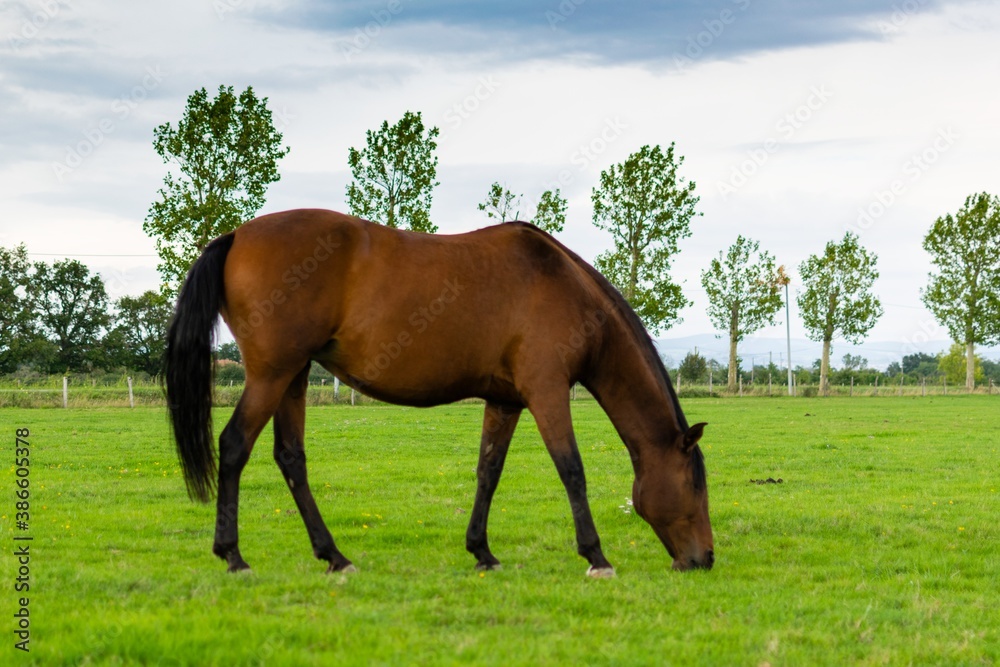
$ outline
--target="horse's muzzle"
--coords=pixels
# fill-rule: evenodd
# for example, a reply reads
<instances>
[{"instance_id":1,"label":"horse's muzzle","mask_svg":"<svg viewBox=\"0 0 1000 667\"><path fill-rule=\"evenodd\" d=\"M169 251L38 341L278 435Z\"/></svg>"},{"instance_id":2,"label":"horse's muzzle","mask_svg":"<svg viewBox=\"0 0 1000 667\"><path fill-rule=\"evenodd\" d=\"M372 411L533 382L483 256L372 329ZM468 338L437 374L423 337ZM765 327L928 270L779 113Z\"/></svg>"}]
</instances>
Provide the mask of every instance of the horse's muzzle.
<instances>
[{"instance_id":1,"label":"horse's muzzle","mask_svg":"<svg viewBox=\"0 0 1000 667\"><path fill-rule=\"evenodd\" d=\"M672 565L672 569L678 571L685 571L693 569L702 569L709 570L712 568L715 561L714 551L711 549L707 549L700 559L695 558L679 559L675 559Z\"/></svg>"}]
</instances>

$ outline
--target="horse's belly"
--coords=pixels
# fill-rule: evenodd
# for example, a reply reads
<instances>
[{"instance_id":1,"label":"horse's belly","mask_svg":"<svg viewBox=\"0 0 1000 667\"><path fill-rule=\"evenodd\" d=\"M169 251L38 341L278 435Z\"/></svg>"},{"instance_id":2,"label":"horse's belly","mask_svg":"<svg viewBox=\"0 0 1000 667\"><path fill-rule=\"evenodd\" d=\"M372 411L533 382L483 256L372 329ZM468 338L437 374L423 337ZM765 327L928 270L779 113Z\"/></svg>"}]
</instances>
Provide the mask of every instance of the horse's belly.
<instances>
[{"instance_id":1,"label":"horse's belly","mask_svg":"<svg viewBox=\"0 0 1000 667\"><path fill-rule=\"evenodd\" d=\"M424 349L404 339L376 345L351 346L334 342L316 360L347 385L380 400L397 404L421 406L438 405L472 397L492 398L495 393L506 401L513 400L513 385L509 381L454 354L444 354Z\"/></svg>"}]
</instances>

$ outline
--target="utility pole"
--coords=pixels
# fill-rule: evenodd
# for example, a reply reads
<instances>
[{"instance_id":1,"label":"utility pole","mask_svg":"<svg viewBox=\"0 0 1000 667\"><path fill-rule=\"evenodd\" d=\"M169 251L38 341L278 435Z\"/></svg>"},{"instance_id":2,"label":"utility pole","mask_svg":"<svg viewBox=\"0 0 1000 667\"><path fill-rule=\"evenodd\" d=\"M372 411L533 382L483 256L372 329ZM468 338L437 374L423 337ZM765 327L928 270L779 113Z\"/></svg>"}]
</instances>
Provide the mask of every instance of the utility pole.
<instances>
[{"instance_id":1,"label":"utility pole","mask_svg":"<svg viewBox=\"0 0 1000 667\"><path fill-rule=\"evenodd\" d=\"M784 266L779 268L779 279L784 283L786 296L786 326L787 348L787 371L788 395L793 397L794 393L792 371L790 331L789 283L790 279L784 271Z\"/></svg>"}]
</instances>

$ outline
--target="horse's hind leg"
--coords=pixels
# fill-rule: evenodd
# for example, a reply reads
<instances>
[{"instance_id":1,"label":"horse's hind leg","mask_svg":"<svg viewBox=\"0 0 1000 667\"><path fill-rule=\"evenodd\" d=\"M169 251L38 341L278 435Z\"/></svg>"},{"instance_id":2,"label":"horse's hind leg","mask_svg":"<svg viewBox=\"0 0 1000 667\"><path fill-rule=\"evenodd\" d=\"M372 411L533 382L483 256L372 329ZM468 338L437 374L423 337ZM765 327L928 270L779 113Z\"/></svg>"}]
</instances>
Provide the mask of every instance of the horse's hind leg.
<instances>
[{"instance_id":1,"label":"horse's hind leg","mask_svg":"<svg viewBox=\"0 0 1000 667\"><path fill-rule=\"evenodd\" d=\"M274 431L275 437L274 458L286 481L305 524L316 557L329 563L329 571L354 571L354 566L338 549L320 514L307 481L306 460L304 448L305 402L310 367L308 364L296 377L285 392L274 418Z\"/></svg>"},{"instance_id":2,"label":"horse's hind leg","mask_svg":"<svg viewBox=\"0 0 1000 667\"><path fill-rule=\"evenodd\" d=\"M499 566L499 562L490 551L487 540L487 523L491 502L499 481L511 439L521 413L521 408L508 408L492 403L487 403L485 412L477 474L477 491L468 529L466 541L467 550L477 558L476 569L493 569Z\"/></svg>"},{"instance_id":3,"label":"horse's hind leg","mask_svg":"<svg viewBox=\"0 0 1000 667\"><path fill-rule=\"evenodd\" d=\"M230 572L249 569L249 565L243 560L238 547L238 513L240 477L258 436L274 412L288 384L289 376L265 379L248 375L246 387L230 420L220 435L219 444L219 478L217 504L217 518L213 552L226 561Z\"/></svg>"}]
</instances>

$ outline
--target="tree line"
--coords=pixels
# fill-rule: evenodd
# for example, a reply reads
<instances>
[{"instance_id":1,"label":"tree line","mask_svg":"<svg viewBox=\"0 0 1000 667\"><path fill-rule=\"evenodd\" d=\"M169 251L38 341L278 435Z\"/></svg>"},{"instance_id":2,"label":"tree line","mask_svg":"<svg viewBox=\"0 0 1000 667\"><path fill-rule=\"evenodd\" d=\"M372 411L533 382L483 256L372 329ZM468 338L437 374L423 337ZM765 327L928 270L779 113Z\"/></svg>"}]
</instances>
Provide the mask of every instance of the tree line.
<instances>
[{"instance_id":1,"label":"tree line","mask_svg":"<svg viewBox=\"0 0 1000 667\"><path fill-rule=\"evenodd\" d=\"M843 356L839 367L828 366L828 390L830 386L848 386L853 383L860 386L898 384L910 386L923 384L957 386L965 385L966 367L966 347L961 344L953 344L947 352L932 354L919 352L903 356L901 361L894 361L884 370L872 368L864 356L847 354ZM706 384L710 382L717 386L726 386L729 373L727 366L705 357L696 350L686 354L675 370L685 384ZM742 359L737 358L739 368L737 379L745 386L768 384L783 384L787 370L773 363L763 364L754 363L751 369L744 368ZM975 359L975 381L977 385L992 383L1000 387L1000 361L985 359L977 355ZM816 359L808 366L798 365L793 370L795 383L801 386L810 385L819 386L822 373L822 359Z\"/></svg>"},{"instance_id":2,"label":"tree line","mask_svg":"<svg viewBox=\"0 0 1000 667\"><path fill-rule=\"evenodd\" d=\"M237 96L232 87L221 86L213 99L203 87L190 96L182 120L155 128L153 148L171 166L143 224L144 231L156 241L162 289L109 303L99 277L75 260L29 264L25 247L3 249L0 285L0 373L24 364L54 372L113 366L155 371L172 301L189 266L211 239L235 229L263 206L268 185L279 180L278 161L289 153L266 102L249 87ZM594 263L630 303L652 335L659 334L679 322L681 309L693 305L671 274L672 263L699 212L695 183L682 176L683 159L672 142L667 148L647 145L603 171L592 191L593 224L610 235L613 248L598 255ZM967 387L976 384L975 346L1000 343L1000 199L983 192L969 197L958 212L937 219L923 241L934 265L922 294L923 302L965 350ZM437 174L437 127L425 127L421 114L407 111L399 121L366 132L364 145L348 150L347 161L353 177L345 192L350 213L392 227L435 234L430 211ZM809 338L824 344L818 372L821 392L827 389L832 374L830 355L835 339L860 343L884 313L880 299L871 289L879 275L876 255L863 247L857 234L849 232L799 264L798 308ZM739 367L738 345L747 335L774 323L789 299L790 272L755 240L740 235L700 273L712 324L730 340L727 385L734 390ZM531 203L497 180L477 208L493 223L525 218L552 234L564 229L567 204L558 188L545 190Z\"/></svg>"},{"instance_id":3,"label":"tree line","mask_svg":"<svg viewBox=\"0 0 1000 667\"><path fill-rule=\"evenodd\" d=\"M123 369L154 375L159 373L164 344L165 328L171 314L171 301L162 293L150 291L138 296L123 296L112 302L108 297L103 280L83 263L70 259L48 263L28 261L27 248L23 244L12 249L0 248L0 374L9 374L23 368L40 373L59 374Z\"/></svg>"}]
</instances>

